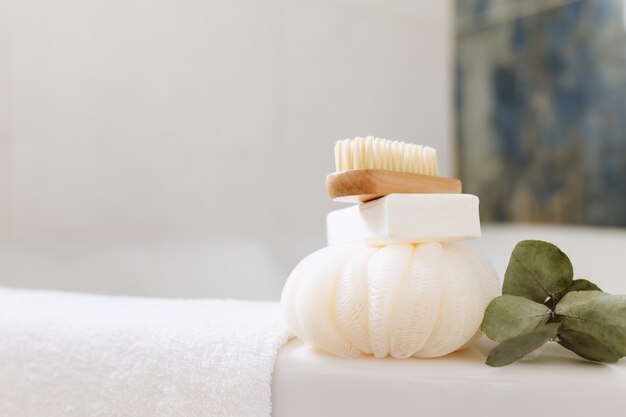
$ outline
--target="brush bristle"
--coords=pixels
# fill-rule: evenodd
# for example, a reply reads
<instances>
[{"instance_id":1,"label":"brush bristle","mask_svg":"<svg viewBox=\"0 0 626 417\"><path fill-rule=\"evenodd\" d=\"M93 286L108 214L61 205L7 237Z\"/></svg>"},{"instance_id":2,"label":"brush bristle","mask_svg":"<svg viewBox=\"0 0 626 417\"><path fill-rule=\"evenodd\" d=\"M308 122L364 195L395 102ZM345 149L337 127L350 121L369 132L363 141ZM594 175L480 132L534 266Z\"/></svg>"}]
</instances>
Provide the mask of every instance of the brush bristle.
<instances>
[{"instance_id":1,"label":"brush bristle","mask_svg":"<svg viewBox=\"0 0 626 417\"><path fill-rule=\"evenodd\" d=\"M365 138L346 139L338 141L335 145L335 154L336 172L359 169L380 169L435 176L438 176L438 166L436 150L431 147L384 139L376 138L370 136Z\"/></svg>"}]
</instances>

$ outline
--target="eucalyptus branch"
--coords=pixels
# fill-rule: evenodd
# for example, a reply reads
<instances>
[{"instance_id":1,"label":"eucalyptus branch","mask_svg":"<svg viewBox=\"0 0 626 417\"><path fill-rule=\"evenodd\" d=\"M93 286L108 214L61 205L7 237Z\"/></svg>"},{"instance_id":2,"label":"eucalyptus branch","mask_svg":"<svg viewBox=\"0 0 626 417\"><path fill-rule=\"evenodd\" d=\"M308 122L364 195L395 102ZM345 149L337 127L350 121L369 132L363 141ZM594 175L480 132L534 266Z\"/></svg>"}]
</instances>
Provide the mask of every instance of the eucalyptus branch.
<instances>
[{"instance_id":1,"label":"eucalyptus branch","mask_svg":"<svg viewBox=\"0 0 626 417\"><path fill-rule=\"evenodd\" d=\"M603 292L597 285L585 279L573 279L573 268L568 256L552 243L533 240L520 241L512 253L503 283L503 295L493 300L487 307L481 328L489 338L501 343L489 353L486 364L493 366L504 366L512 363L549 341L554 341L583 358L594 361L611 363L626 355L626 296L611 295Z\"/></svg>"}]
</instances>

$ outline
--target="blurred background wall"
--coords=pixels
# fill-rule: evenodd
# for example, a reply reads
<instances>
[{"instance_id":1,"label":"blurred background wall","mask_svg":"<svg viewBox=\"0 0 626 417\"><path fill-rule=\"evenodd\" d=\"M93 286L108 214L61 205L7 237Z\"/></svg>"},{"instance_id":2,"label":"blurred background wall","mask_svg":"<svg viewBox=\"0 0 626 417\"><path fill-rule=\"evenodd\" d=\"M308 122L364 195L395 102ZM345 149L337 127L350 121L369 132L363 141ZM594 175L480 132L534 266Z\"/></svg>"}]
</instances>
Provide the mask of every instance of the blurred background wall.
<instances>
[{"instance_id":1,"label":"blurred background wall","mask_svg":"<svg viewBox=\"0 0 626 417\"><path fill-rule=\"evenodd\" d=\"M0 285L49 288L131 295L276 299L290 270L302 257L325 244L325 214L341 205L329 202L324 187L324 176L333 170L333 143L340 138L373 135L431 145L438 148L443 175L460 175L466 191L480 196L485 237L470 243L488 254L501 274L515 241L529 237L553 241L578 260L576 270L591 276L606 265L607 274L626 285L622 277L626 261L612 255L626 244L626 231L549 227L544 224L626 226L626 59L623 0L454 0L419 2L404 0L200 0L58 0L0 0ZM488 226L489 222L533 222L543 226Z\"/></svg>"},{"instance_id":2,"label":"blurred background wall","mask_svg":"<svg viewBox=\"0 0 626 417\"><path fill-rule=\"evenodd\" d=\"M626 51L624 0L457 0L456 17L456 122L460 171L466 190L481 196L481 213L485 221L548 222L610 226L626 226Z\"/></svg>"},{"instance_id":3,"label":"blurred background wall","mask_svg":"<svg viewBox=\"0 0 626 417\"><path fill-rule=\"evenodd\" d=\"M276 0L80 0L0 0L0 280L0 284L144 295L276 298L290 269L304 255L324 245L324 215L338 206L329 202L324 189L324 176L333 170L332 144L338 139L369 134L433 145L439 150L443 174L454 175L452 93L454 18L452 1L430 2L367 0L312 1Z\"/></svg>"}]
</instances>

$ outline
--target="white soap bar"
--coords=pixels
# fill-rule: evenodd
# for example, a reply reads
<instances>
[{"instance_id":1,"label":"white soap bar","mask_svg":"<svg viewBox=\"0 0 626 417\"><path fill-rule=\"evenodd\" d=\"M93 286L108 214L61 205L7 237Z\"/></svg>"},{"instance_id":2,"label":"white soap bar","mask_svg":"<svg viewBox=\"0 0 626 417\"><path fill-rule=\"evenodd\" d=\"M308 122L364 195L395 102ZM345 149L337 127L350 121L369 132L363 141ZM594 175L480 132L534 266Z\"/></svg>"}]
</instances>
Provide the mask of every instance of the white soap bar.
<instances>
[{"instance_id":1,"label":"white soap bar","mask_svg":"<svg viewBox=\"0 0 626 417\"><path fill-rule=\"evenodd\" d=\"M397 243L447 242L480 237L479 200L477 196L466 194L391 194L373 201L334 211L327 215L327 237L329 246L358 241L376 245Z\"/></svg>"}]
</instances>

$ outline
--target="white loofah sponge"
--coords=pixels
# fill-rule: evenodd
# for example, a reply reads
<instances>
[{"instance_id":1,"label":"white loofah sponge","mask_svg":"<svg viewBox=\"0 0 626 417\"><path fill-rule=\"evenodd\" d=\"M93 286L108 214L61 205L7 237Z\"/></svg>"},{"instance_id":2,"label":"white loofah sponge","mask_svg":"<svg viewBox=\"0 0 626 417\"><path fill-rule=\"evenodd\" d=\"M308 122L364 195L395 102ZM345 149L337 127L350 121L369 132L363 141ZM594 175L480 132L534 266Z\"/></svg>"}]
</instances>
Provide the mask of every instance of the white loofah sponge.
<instances>
[{"instance_id":1,"label":"white loofah sponge","mask_svg":"<svg viewBox=\"0 0 626 417\"><path fill-rule=\"evenodd\" d=\"M313 253L300 262L289 277L282 294L282 304L289 329L300 338L338 356L353 357L369 354L379 357L391 356L395 358L443 356L461 348L477 333L487 304L498 295L500 286L496 272L481 256L456 243L427 243L423 244L397 244L380 247L372 247L362 244L327 247Z\"/></svg>"}]
</instances>

